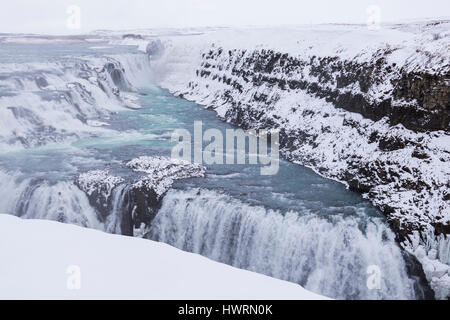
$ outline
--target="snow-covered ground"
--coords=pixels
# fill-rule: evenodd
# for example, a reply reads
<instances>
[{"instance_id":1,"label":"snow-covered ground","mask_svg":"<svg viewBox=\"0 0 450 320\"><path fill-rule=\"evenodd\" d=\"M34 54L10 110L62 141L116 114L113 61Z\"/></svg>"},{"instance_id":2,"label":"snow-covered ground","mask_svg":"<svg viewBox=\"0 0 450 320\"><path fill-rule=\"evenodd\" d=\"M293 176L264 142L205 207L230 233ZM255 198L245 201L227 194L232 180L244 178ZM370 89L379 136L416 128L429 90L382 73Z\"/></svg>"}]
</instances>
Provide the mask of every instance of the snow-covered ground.
<instances>
[{"instance_id":1,"label":"snow-covered ground","mask_svg":"<svg viewBox=\"0 0 450 320\"><path fill-rule=\"evenodd\" d=\"M295 284L218 263L198 255L184 252L165 244L142 239L113 235L93 230L56 222L39 220L25 220L9 215L0 215L0 299L44 299L48 298L63 299L326 299L325 297L312 293Z\"/></svg>"}]
</instances>

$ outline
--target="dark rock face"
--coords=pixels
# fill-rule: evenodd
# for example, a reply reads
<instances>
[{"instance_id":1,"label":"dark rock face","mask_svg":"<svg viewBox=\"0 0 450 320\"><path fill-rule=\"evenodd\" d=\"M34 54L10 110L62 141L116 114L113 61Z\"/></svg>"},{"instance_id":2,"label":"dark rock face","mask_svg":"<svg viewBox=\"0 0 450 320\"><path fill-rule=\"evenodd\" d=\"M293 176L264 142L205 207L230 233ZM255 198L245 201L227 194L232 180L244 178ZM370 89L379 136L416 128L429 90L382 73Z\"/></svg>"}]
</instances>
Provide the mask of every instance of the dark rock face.
<instances>
[{"instance_id":1,"label":"dark rock face","mask_svg":"<svg viewBox=\"0 0 450 320\"><path fill-rule=\"evenodd\" d=\"M107 171L92 171L82 175L74 182L78 187L85 192L91 205L95 208L98 213L100 221L105 222L111 214L120 217L121 234L132 236L134 235L134 228L140 228L143 223L147 228L155 216L160 207L162 198L158 197L155 191L150 187L146 185L137 186L131 181L128 182L121 178L114 177Z\"/></svg>"},{"instance_id":2,"label":"dark rock face","mask_svg":"<svg viewBox=\"0 0 450 320\"><path fill-rule=\"evenodd\" d=\"M82 183L81 184L78 179L75 183L80 189L86 192L90 204L98 211L100 220L105 222L110 214L117 214L120 218L121 234L130 236L134 236L134 229L140 228L142 224L147 227L150 225L161 205L162 198L158 197L154 190L145 186L137 187L130 183L124 182L112 187L108 192L109 185L99 183L93 191L88 191Z\"/></svg>"},{"instance_id":3,"label":"dark rock face","mask_svg":"<svg viewBox=\"0 0 450 320\"><path fill-rule=\"evenodd\" d=\"M107 72L110 76L114 84L119 90L126 91L132 91L131 86L124 74L125 74L125 71L118 62L110 62L106 63L102 71L103 72Z\"/></svg>"},{"instance_id":4,"label":"dark rock face","mask_svg":"<svg viewBox=\"0 0 450 320\"><path fill-rule=\"evenodd\" d=\"M238 91L242 91L241 85L238 81L220 75L216 72L225 69L231 69L231 75L257 87L262 85L275 86L283 90L304 90L310 94L333 103L337 107L362 114L366 118L377 121L387 116L392 125L400 123L407 128L419 131L448 130L450 115L450 73L446 72L432 74L424 72L406 72L395 66L389 65L383 57L386 52L380 51L376 53L371 63L359 63L342 60L337 57L318 57L314 56L308 61L295 57L270 50L257 50L247 55L245 50L232 50L228 51L230 65L217 65L217 58L225 54L221 48L213 49L203 55L204 62L196 74L201 77L209 77L213 80L228 84ZM255 96L254 100L258 102L268 102L268 108L273 101L267 101L268 96ZM373 93L380 89L384 91L374 100Z\"/></svg>"},{"instance_id":5,"label":"dark rock face","mask_svg":"<svg viewBox=\"0 0 450 320\"><path fill-rule=\"evenodd\" d=\"M108 170L93 170L79 175L79 176L75 181L75 185L80 189L85 192L91 205L96 208L102 221L105 221L107 217L113 209L113 203L114 191L125 181L121 178L110 175Z\"/></svg>"},{"instance_id":6,"label":"dark rock face","mask_svg":"<svg viewBox=\"0 0 450 320\"><path fill-rule=\"evenodd\" d=\"M406 101L416 101L421 108L413 108L404 114L400 113L393 114L391 121L394 123L410 123L412 129L448 130L450 110L450 74L439 75L437 74L430 74L423 72L414 72L408 73L404 72L399 79L396 80L393 95L395 99L403 99Z\"/></svg>"},{"instance_id":7,"label":"dark rock face","mask_svg":"<svg viewBox=\"0 0 450 320\"><path fill-rule=\"evenodd\" d=\"M414 288L416 295L419 300L435 300L435 296L434 292L431 288L426 278L422 267L419 261L412 255L405 251L402 251L402 254L405 261L407 272L410 277L415 280L414 283Z\"/></svg>"},{"instance_id":8,"label":"dark rock face","mask_svg":"<svg viewBox=\"0 0 450 320\"><path fill-rule=\"evenodd\" d=\"M133 224L135 228L139 228L143 224L148 227L152 222L161 206L162 198L158 197L154 189L145 186L131 188L129 192L130 201L133 205L131 215Z\"/></svg>"},{"instance_id":9,"label":"dark rock face","mask_svg":"<svg viewBox=\"0 0 450 320\"><path fill-rule=\"evenodd\" d=\"M138 34L125 34L121 37L124 39L133 39L142 40L144 39L142 35Z\"/></svg>"},{"instance_id":10,"label":"dark rock face","mask_svg":"<svg viewBox=\"0 0 450 320\"><path fill-rule=\"evenodd\" d=\"M160 57L163 53L165 48L164 44L158 39L157 39L149 42L146 48L146 52L151 58L156 59Z\"/></svg>"},{"instance_id":11,"label":"dark rock face","mask_svg":"<svg viewBox=\"0 0 450 320\"><path fill-rule=\"evenodd\" d=\"M100 186L98 190L93 191L92 193L88 194L89 203L94 207L95 207L98 212L102 218L102 221L105 221L106 218L109 214L110 210L112 210L112 204L109 200L109 197L105 196L103 192L104 192L104 187ZM75 185L84 191L82 185L76 181L75 180Z\"/></svg>"}]
</instances>

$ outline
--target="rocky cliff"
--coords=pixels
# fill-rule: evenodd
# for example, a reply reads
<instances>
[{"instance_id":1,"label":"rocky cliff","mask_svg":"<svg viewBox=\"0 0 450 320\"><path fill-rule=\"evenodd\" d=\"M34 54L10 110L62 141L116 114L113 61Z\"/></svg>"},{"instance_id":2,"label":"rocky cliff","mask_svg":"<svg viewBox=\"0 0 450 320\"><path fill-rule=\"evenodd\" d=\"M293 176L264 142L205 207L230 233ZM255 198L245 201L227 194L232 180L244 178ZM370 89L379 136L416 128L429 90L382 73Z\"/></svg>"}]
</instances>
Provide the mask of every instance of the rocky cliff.
<instances>
[{"instance_id":1,"label":"rocky cliff","mask_svg":"<svg viewBox=\"0 0 450 320\"><path fill-rule=\"evenodd\" d=\"M449 88L450 74L447 67L433 74L427 73L404 72L400 67L388 64L384 58L376 56L367 63L360 64L335 57L312 57L308 60L271 50L231 50L227 52L221 46L203 54L203 61L196 73L197 79L189 83L187 91L181 93L188 98L199 94L203 88L213 88L207 105L212 108L226 104L228 109L222 114L223 118L244 128L271 129L280 130L283 151L287 158L312 166L321 173L348 183L349 187L362 192L375 202L388 216L401 241L413 230L422 230L429 224L437 226L436 233L450 233L450 225L447 215L449 194L446 164L449 159L449 152L434 143L437 137L445 144L449 127L448 123L450 110ZM370 149L370 153L360 154L357 149L344 150L354 145L355 139ZM414 197L393 200L394 192L413 192ZM416 207L417 219L402 219L414 213L403 208L407 204ZM297 152L303 148L310 148L323 153L315 156ZM337 143L344 130L351 138L339 147ZM431 166L444 168L435 171L432 179L425 173ZM344 166L337 171L329 160L337 164L344 162ZM331 159L325 148L337 148ZM318 106L316 101L322 101L324 106ZM302 122L311 122L307 128ZM289 96L289 104L283 102ZM430 205L436 206L431 211Z\"/></svg>"}]
</instances>

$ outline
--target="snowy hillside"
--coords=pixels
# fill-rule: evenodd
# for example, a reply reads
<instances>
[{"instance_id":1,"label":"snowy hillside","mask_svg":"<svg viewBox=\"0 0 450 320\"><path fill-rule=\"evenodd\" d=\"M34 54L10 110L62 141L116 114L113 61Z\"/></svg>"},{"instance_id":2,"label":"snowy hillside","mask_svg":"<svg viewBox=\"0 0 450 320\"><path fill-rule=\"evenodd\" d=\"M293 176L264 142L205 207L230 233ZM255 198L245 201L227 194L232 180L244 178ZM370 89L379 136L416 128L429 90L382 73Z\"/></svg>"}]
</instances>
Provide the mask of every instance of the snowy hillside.
<instances>
[{"instance_id":1,"label":"snowy hillside","mask_svg":"<svg viewBox=\"0 0 450 320\"><path fill-rule=\"evenodd\" d=\"M326 299L307 291L298 285L214 262L198 255L187 253L164 244L142 239L112 235L71 225L48 221L34 220L24 220L8 215L0 215L0 298L5 299L21 298L30 299L52 298L63 299L207 299ZM75 291L78 282L70 282L73 270L70 266L80 267L80 289ZM68 282L76 284L71 286L67 287Z\"/></svg>"}]
</instances>

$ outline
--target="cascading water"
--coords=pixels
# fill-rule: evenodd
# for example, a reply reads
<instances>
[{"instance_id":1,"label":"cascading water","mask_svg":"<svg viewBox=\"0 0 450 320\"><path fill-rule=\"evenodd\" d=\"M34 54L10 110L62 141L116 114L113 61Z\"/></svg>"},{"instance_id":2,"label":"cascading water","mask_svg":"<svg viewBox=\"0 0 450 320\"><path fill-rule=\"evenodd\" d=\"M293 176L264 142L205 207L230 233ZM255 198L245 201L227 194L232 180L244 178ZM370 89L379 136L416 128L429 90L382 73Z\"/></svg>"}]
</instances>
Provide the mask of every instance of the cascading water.
<instances>
[{"instance_id":1,"label":"cascading water","mask_svg":"<svg viewBox=\"0 0 450 320\"><path fill-rule=\"evenodd\" d=\"M148 235L151 239L164 242L184 250L200 254L221 262L303 285L307 289L335 298L346 299L410 299L415 297L412 280L408 277L399 247L395 243L393 234L380 219L374 218L363 222L355 217L344 218L336 216L329 219L306 213L290 212L284 214L261 207L250 206L226 196L210 191L193 189L188 191L173 190L168 193ZM369 290L366 284L367 276L366 270L369 265L377 265L382 270L381 290Z\"/></svg>"},{"instance_id":2,"label":"cascading water","mask_svg":"<svg viewBox=\"0 0 450 320\"><path fill-rule=\"evenodd\" d=\"M122 234L122 230L121 223L124 211L125 210L124 205L126 189L126 185L122 184L115 188L113 192L112 199L112 211L110 215L106 219L106 224L105 231L109 233Z\"/></svg>"},{"instance_id":3,"label":"cascading water","mask_svg":"<svg viewBox=\"0 0 450 320\"><path fill-rule=\"evenodd\" d=\"M0 199L0 212L14 214L23 218L30 219L45 219L68 223L103 230L104 228L94 208L90 205L86 194L83 192L72 183L65 181L59 182L52 184L47 181L38 179L28 179L22 180L18 174L12 175L0 171L0 190L6 191L6 195Z\"/></svg>"},{"instance_id":4,"label":"cascading water","mask_svg":"<svg viewBox=\"0 0 450 320\"><path fill-rule=\"evenodd\" d=\"M132 108L137 107L124 91L134 91L135 87L143 84L149 73L148 57L144 54L135 54L131 51L120 55L99 55L93 50L87 50L81 43L72 49L79 53L78 57L59 56L55 53L56 57L44 57L42 62L33 50L33 46L22 45L17 48L10 43L5 49L12 45L11 50L15 50L32 60L18 65L15 60L21 60L21 55L12 61L0 57L0 151L8 152L14 149L30 148L56 142L75 141L81 137L87 137L93 134L104 134L109 132L99 124L98 119L106 119L113 113L123 110L124 106ZM46 54L57 50L51 46Z\"/></svg>"}]
</instances>

